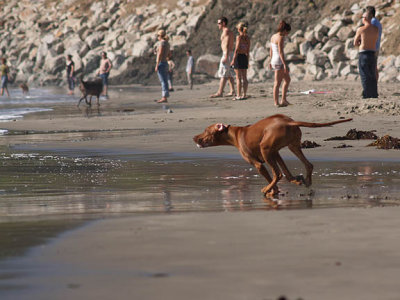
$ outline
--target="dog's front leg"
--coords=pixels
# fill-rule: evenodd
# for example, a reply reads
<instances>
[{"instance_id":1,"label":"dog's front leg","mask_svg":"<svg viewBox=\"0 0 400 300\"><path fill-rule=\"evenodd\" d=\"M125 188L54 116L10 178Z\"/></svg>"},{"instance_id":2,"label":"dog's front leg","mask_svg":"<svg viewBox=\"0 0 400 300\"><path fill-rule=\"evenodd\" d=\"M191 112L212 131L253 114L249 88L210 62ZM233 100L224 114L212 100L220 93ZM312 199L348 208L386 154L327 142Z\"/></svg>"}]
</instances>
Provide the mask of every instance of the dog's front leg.
<instances>
[{"instance_id":1,"label":"dog's front leg","mask_svg":"<svg viewBox=\"0 0 400 300\"><path fill-rule=\"evenodd\" d=\"M257 169L260 174L266 179L269 184L268 187L269 187L272 181L272 179L269 173L263 164L259 162L254 162L256 163L252 163ZM260 191L265 195L274 195L279 193L279 189L278 189L277 185L272 186L274 187L268 189L268 191L264 190L267 188L265 187Z\"/></svg>"}]
</instances>

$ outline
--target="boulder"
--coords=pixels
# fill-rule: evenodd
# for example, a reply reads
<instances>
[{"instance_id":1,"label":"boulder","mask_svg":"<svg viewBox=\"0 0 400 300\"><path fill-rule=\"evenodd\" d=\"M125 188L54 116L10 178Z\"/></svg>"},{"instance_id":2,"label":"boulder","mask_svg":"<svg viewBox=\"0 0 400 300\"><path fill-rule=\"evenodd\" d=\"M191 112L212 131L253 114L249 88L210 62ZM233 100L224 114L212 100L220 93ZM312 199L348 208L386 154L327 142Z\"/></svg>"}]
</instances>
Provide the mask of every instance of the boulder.
<instances>
[{"instance_id":1,"label":"boulder","mask_svg":"<svg viewBox=\"0 0 400 300\"><path fill-rule=\"evenodd\" d=\"M336 21L332 27L330 29L327 34L329 38L331 38L335 36L336 36L339 31L344 25L345 24L341 21L343 20L338 20L340 21Z\"/></svg>"},{"instance_id":2,"label":"boulder","mask_svg":"<svg viewBox=\"0 0 400 300\"><path fill-rule=\"evenodd\" d=\"M309 51L312 50L312 45L309 41L305 41L305 42L300 43L299 47L299 51L301 55L306 56Z\"/></svg>"},{"instance_id":3,"label":"boulder","mask_svg":"<svg viewBox=\"0 0 400 300\"><path fill-rule=\"evenodd\" d=\"M56 56L53 56L47 57L43 67L44 67L44 69L48 74L55 75L58 73L62 72L65 68L66 64L66 59L64 55L60 55Z\"/></svg>"},{"instance_id":4,"label":"boulder","mask_svg":"<svg viewBox=\"0 0 400 300\"><path fill-rule=\"evenodd\" d=\"M41 43L38 48L36 56L36 66L37 68L41 68L46 58L48 51L48 45L45 43Z\"/></svg>"},{"instance_id":5,"label":"boulder","mask_svg":"<svg viewBox=\"0 0 400 300\"><path fill-rule=\"evenodd\" d=\"M199 57L196 62L196 67L195 69L197 73L203 73L208 75L214 77L218 69L220 60L221 59L219 56L208 54L206 54Z\"/></svg>"},{"instance_id":6,"label":"boulder","mask_svg":"<svg viewBox=\"0 0 400 300\"><path fill-rule=\"evenodd\" d=\"M340 72L340 76L345 77L343 76L347 76L353 72L353 67L349 65L346 65Z\"/></svg>"},{"instance_id":7,"label":"boulder","mask_svg":"<svg viewBox=\"0 0 400 300\"><path fill-rule=\"evenodd\" d=\"M44 43L45 43L49 45L53 44L54 40L55 42L55 38L54 34L50 33L45 35L44 35L41 40L43 44Z\"/></svg>"},{"instance_id":8,"label":"boulder","mask_svg":"<svg viewBox=\"0 0 400 300\"><path fill-rule=\"evenodd\" d=\"M288 42L290 43L286 43L284 47L284 51L285 55L298 54L299 54L299 49L297 44L293 42ZM268 56L268 53L267 54Z\"/></svg>"},{"instance_id":9,"label":"boulder","mask_svg":"<svg viewBox=\"0 0 400 300\"><path fill-rule=\"evenodd\" d=\"M86 42L90 49L93 49L98 47L103 39L104 39L105 34L102 32L95 32L91 34L86 38Z\"/></svg>"},{"instance_id":10,"label":"boulder","mask_svg":"<svg viewBox=\"0 0 400 300\"><path fill-rule=\"evenodd\" d=\"M331 38L333 39L330 39L325 43L321 49L323 51L327 53L329 53L333 47L338 45L342 45L343 43L336 38Z\"/></svg>"},{"instance_id":11,"label":"boulder","mask_svg":"<svg viewBox=\"0 0 400 300\"><path fill-rule=\"evenodd\" d=\"M395 66L396 58L394 55L390 55L386 57L382 56L379 56L378 59L379 65L383 67L384 69L393 67Z\"/></svg>"},{"instance_id":12,"label":"boulder","mask_svg":"<svg viewBox=\"0 0 400 300\"><path fill-rule=\"evenodd\" d=\"M253 60L257 62L261 62L265 60L269 54L269 50L266 48L262 46L256 48L253 53L254 53Z\"/></svg>"},{"instance_id":13,"label":"boulder","mask_svg":"<svg viewBox=\"0 0 400 300\"><path fill-rule=\"evenodd\" d=\"M145 40L141 39L143 40L136 41L134 44L132 51L132 56L134 57L138 57L142 56L145 53L150 49L149 43Z\"/></svg>"},{"instance_id":14,"label":"boulder","mask_svg":"<svg viewBox=\"0 0 400 300\"><path fill-rule=\"evenodd\" d=\"M347 26L348 27L342 27L336 34L339 39L343 42L344 42L348 39L352 37L354 37L355 33L351 27Z\"/></svg>"},{"instance_id":15,"label":"boulder","mask_svg":"<svg viewBox=\"0 0 400 300\"><path fill-rule=\"evenodd\" d=\"M339 45L334 46L331 50L328 55L329 58L331 63L333 64L336 62L342 61L345 57L344 52L344 46L343 44L339 44Z\"/></svg>"},{"instance_id":16,"label":"boulder","mask_svg":"<svg viewBox=\"0 0 400 300\"><path fill-rule=\"evenodd\" d=\"M94 50L90 50L87 54L82 60L82 62L84 66L84 73L87 74L96 71L99 67L101 58L100 55L99 50L93 49Z\"/></svg>"},{"instance_id":17,"label":"boulder","mask_svg":"<svg viewBox=\"0 0 400 300\"><path fill-rule=\"evenodd\" d=\"M345 62L341 61L335 64L334 65L334 72L335 76L341 76L341 71L348 65Z\"/></svg>"},{"instance_id":18,"label":"boulder","mask_svg":"<svg viewBox=\"0 0 400 300\"><path fill-rule=\"evenodd\" d=\"M329 61L327 54L320 50L313 50L308 52L306 58L306 62L312 65L317 65L315 66L323 67L327 61L328 63Z\"/></svg>"}]
</instances>

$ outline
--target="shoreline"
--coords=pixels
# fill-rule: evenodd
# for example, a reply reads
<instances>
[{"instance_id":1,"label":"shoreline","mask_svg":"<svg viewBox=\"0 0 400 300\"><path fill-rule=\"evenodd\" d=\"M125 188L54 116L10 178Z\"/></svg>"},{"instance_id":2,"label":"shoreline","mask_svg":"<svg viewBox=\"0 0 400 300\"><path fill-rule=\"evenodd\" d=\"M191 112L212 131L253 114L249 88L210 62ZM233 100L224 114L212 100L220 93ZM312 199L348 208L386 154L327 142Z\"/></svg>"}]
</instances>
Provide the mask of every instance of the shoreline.
<instances>
[{"instance_id":1,"label":"shoreline","mask_svg":"<svg viewBox=\"0 0 400 300\"><path fill-rule=\"evenodd\" d=\"M220 298L239 299L244 297L274 299L282 295L318 300L323 293L325 299L344 299L350 295L354 298L376 299L377 291L364 288L377 281L368 272L378 272L381 278L397 278L398 269L390 267L397 258L390 250L398 247L398 206L365 208L356 207L316 209L294 209L261 211L258 206L245 201L256 199L263 182L256 178L255 182L245 182L232 191L228 186L239 184L234 180L218 194L194 194L192 198L220 199L232 193L232 203L217 204L231 213L196 211L196 202L184 204L195 211L170 213L164 199L160 196L160 213L94 213L99 220L50 240L46 240L25 255L0 262L3 266L0 283L0 296L5 299L54 299L53 295L42 292L50 289L62 299L99 297L110 294L124 298L126 291L142 299L159 299L161 290L165 291L165 299L210 299ZM251 97L244 101L233 101L229 98L208 99L217 86L215 82L196 87L193 91L177 85L167 105L154 104L159 95L158 87L146 87L132 95L130 87L111 87L111 99L101 103L99 110L94 106L90 109L55 104L53 112L28 115L14 122L0 123L0 128L12 131L30 131L29 134L0 136L0 146L13 152L44 153L74 157L89 157L112 158L122 154L132 160L150 156L160 159L208 159L223 165L228 160L236 160L241 167L232 166L229 172L219 177L239 176L244 172L255 174L234 147L197 148L191 138L210 124L219 122L244 126L276 113L286 114L299 121L323 122L352 117L355 121L324 128L302 128L303 140L312 140L323 146L304 150L305 156L318 167L326 163L333 171L338 162L400 162L399 150L381 150L364 146L372 141L323 141L327 138L345 135L349 129L375 130L378 136L389 134L395 137L400 136L397 111L393 115L375 107L361 107L362 102L357 95L358 83L292 83L293 92L328 86L337 90L333 95L289 95L290 107L275 108L270 94L272 83L250 85ZM390 84L382 84L382 99L376 100L384 105L399 99L392 94L396 87ZM386 282L384 292L380 291L379 299L388 299L393 295L398 295L398 288L393 279ZM246 186L251 192L243 194L244 211L235 197ZM291 164L298 159L284 149L281 156ZM201 188L201 179L195 177L193 186L200 185L200 190L214 190L215 186ZM212 182L217 173L209 166L208 182ZM190 200L193 190L178 191ZM341 149L332 148L343 143L353 147ZM22 268L14 277L10 275L17 266ZM304 191L290 186L296 196ZM349 113L348 108L357 107L358 113ZM241 293L237 293L237 282L242 282ZM155 193L159 196L166 191L156 189ZM93 194L93 203L98 203L97 194ZM107 274L117 275L118 280L109 278ZM148 193L148 199L153 199L155 194ZM162 180L157 173L153 180Z\"/></svg>"}]
</instances>

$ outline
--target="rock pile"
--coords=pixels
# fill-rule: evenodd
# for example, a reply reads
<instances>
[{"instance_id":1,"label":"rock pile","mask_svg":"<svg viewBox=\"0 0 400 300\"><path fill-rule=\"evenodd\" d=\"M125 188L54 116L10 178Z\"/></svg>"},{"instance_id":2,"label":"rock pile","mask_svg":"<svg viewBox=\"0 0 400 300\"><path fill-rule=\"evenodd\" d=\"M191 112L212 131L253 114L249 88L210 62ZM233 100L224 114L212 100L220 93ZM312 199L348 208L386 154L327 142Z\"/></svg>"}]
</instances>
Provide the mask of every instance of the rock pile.
<instances>
[{"instance_id":1,"label":"rock pile","mask_svg":"<svg viewBox=\"0 0 400 300\"><path fill-rule=\"evenodd\" d=\"M353 4L350 10L346 10L341 14L337 14L323 20L316 25L304 32L300 31L296 31L286 40L285 49L286 57L288 61L292 79L296 81L305 80L342 79L343 80L357 80L359 76L358 73L358 49L354 48L353 41L357 29L361 24L362 8L368 4ZM269 49L270 45L268 41L264 46L259 43L251 50L251 70L249 70L249 76L254 81L262 81L272 77L272 73L267 70L269 63ZM378 66L380 74L379 81L390 82L400 81L400 56L389 55L385 56L381 54L378 59ZM396 11L400 9L400 3L396 3L391 10L381 11L381 15L377 16L383 24L387 17L388 18L394 15ZM382 37L381 50L385 48L385 33Z\"/></svg>"},{"instance_id":2,"label":"rock pile","mask_svg":"<svg viewBox=\"0 0 400 300\"><path fill-rule=\"evenodd\" d=\"M114 0L94 1L76 0L54 1L9 0L4 3L0 0L0 20L2 25L0 29L0 56L6 56L16 81L42 85L62 83L66 76L65 71L66 54L71 54L75 63L76 76L95 77L95 73L99 65L101 51L107 51L109 57L113 63L113 70L110 78L118 76L126 71L135 59L151 52L156 41L156 31L163 27L170 35L170 41L173 48L185 44L187 39L193 32L206 7L206 1L177 1L176 8L171 9L153 4L139 7L131 0Z\"/></svg>"},{"instance_id":3,"label":"rock pile","mask_svg":"<svg viewBox=\"0 0 400 300\"><path fill-rule=\"evenodd\" d=\"M171 6L172 1L166 1L170 6L166 4L155 4L138 6L138 0L106 0L102 1L74 0L57 1L53 0L40 1L20 0L0 1L0 56L6 56L16 81L40 85L65 83L65 55L71 54L75 63L77 77L93 78L98 67L101 51L106 51L113 64L113 69L110 75L111 82L124 82L124 78L131 77L135 74L138 81L143 82L142 69L147 68L146 74L154 74L154 59L152 55L156 38L155 32L161 28L165 29L170 38L171 45L182 53L182 48L207 26L203 20L212 12L216 14L220 0L196 0L190 1L178 0ZM325 19L304 31L296 31L286 41L285 49L293 80L310 80L337 79L354 80L358 79L358 51L353 46L353 39L356 29L360 24L361 8L367 4L363 2L354 5L349 9ZM268 69L269 61L269 42L253 40L250 58L249 80L257 82L272 78L273 72ZM380 70L380 81L400 81L400 56L384 56L383 50L378 62ZM203 51L203 55L197 58L196 72L215 77L220 57ZM384 0L382 5L377 7L378 17L383 24L397 24L384 21L398 15L400 4ZM385 33L382 37L382 49L385 49ZM184 66L178 66L177 70L184 70ZM264 35L267 40L268 32ZM244 15L245 9L240 15Z\"/></svg>"}]
</instances>

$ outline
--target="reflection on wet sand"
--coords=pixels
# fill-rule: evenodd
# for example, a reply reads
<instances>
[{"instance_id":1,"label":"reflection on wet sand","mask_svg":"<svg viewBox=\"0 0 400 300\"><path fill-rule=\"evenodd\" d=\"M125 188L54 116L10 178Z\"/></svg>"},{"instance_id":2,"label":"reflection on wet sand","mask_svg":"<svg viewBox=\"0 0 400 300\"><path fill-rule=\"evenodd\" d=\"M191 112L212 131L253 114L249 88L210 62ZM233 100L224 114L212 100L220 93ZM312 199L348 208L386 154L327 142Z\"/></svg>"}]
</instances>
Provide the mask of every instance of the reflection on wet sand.
<instances>
[{"instance_id":1,"label":"reflection on wet sand","mask_svg":"<svg viewBox=\"0 0 400 300\"><path fill-rule=\"evenodd\" d=\"M131 213L155 213L225 211L300 209L338 207L397 205L400 203L400 181L399 162L315 162L313 189L292 185L283 178L280 184L280 194L269 198L263 197L260 191L264 184L263 179L251 168L239 159L218 159L186 156L170 154L128 154L116 156L86 157L74 152L66 156L42 153L12 153L4 150L0 159L0 249L0 258L7 256L20 254L29 246L38 244L62 231L77 225L78 221L71 221L72 216L81 220ZM302 172L302 166L296 161L288 161L288 166L296 175Z\"/></svg>"},{"instance_id":2,"label":"reflection on wet sand","mask_svg":"<svg viewBox=\"0 0 400 300\"><path fill-rule=\"evenodd\" d=\"M183 159L177 155L129 155L106 158L88 157L72 157L33 153L3 153L1 161L0 188L1 200L0 213L2 219L15 217L30 216L84 214L112 214L142 212L165 212L278 209L384 205L398 205L400 199L398 183L400 179L399 163L355 162L319 162L315 164L314 179L312 189L290 184L283 178L280 184L280 193L272 198L262 199L261 189L264 183L258 174L244 163L230 159L223 160L200 158L189 158ZM289 168L296 174L303 172L302 167L295 161L288 161Z\"/></svg>"}]
</instances>

